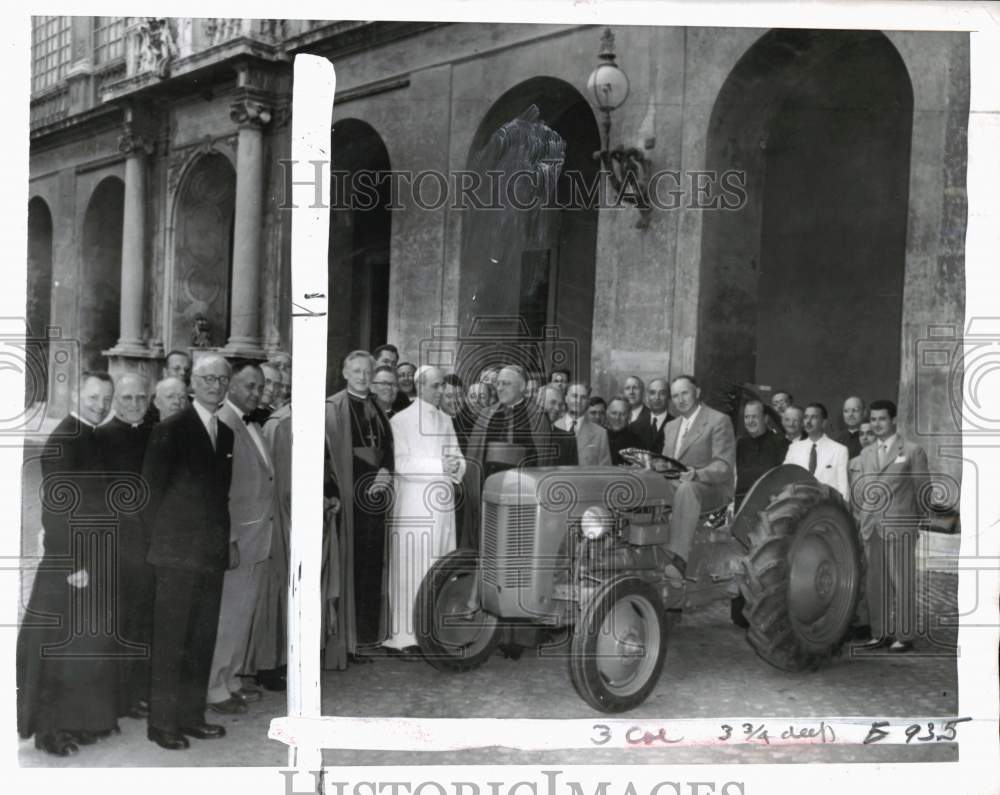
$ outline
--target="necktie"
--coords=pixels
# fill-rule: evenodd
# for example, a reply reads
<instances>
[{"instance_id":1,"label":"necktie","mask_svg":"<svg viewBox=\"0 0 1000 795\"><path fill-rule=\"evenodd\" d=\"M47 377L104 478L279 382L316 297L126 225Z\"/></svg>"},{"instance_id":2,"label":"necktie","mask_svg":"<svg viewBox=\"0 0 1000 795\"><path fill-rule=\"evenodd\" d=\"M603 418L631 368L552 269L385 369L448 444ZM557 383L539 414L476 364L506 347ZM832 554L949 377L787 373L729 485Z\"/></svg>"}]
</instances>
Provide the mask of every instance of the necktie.
<instances>
[{"instance_id":1,"label":"necktie","mask_svg":"<svg viewBox=\"0 0 1000 795\"><path fill-rule=\"evenodd\" d=\"M674 453L675 458L679 457L682 444L687 431L687 419L683 420L680 428L675 446Z\"/></svg>"},{"instance_id":2,"label":"necktie","mask_svg":"<svg viewBox=\"0 0 1000 795\"><path fill-rule=\"evenodd\" d=\"M886 462L887 456L887 445L883 444L879 444L878 449L878 465L880 469L884 467Z\"/></svg>"},{"instance_id":3,"label":"necktie","mask_svg":"<svg viewBox=\"0 0 1000 795\"><path fill-rule=\"evenodd\" d=\"M571 423L570 433L571 432L575 432L577 425L577 419L574 418Z\"/></svg>"},{"instance_id":4,"label":"necktie","mask_svg":"<svg viewBox=\"0 0 1000 795\"><path fill-rule=\"evenodd\" d=\"M659 431L658 430L657 421L655 416L651 414L651 427L654 434Z\"/></svg>"},{"instance_id":5,"label":"necktie","mask_svg":"<svg viewBox=\"0 0 1000 795\"><path fill-rule=\"evenodd\" d=\"M810 474L814 474L816 470L817 466L817 444L813 443L810 453L808 470Z\"/></svg>"},{"instance_id":6,"label":"necktie","mask_svg":"<svg viewBox=\"0 0 1000 795\"><path fill-rule=\"evenodd\" d=\"M217 426L218 420L216 415L212 414L210 418L209 429L212 445L214 450L217 449Z\"/></svg>"}]
</instances>

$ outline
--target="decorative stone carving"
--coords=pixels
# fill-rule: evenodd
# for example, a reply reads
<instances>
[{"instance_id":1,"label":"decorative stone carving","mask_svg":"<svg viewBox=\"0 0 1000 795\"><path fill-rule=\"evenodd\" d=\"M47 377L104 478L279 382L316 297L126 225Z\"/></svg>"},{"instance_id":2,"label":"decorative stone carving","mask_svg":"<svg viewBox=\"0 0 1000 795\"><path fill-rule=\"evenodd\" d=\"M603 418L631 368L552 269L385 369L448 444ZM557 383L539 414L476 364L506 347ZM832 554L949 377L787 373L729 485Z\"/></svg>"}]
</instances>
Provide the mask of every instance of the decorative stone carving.
<instances>
[{"instance_id":1,"label":"decorative stone carving","mask_svg":"<svg viewBox=\"0 0 1000 795\"><path fill-rule=\"evenodd\" d=\"M169 77L171 62L178 56L178 50L171 31L168 18L147 18L139 24L137 31L138 38L137 61L135 68L135 74L154 73L161 79Z\"/></svg>"},{"instance_id":2,"label":"decorative stone carving","mask_svg":"<svg viewBox=\"0 0 1000 795\"><path fill-rule=\"evenodd\" d=\"M212 346L211 325L208 319L203 314L198 314L195 318L192 331L191 342L192 347L197 348L207 348Z\"/></svg>"},{"instance_id":3,"label":"decorative stone carving","mask_svg":"<svg viewBox=\"0 0 1000 795\"><path fill-rule=\"evenodd\" d=\"M248 125L262 127L268 124L272 117L272 108L250 98L241 98L232 104L230 116L233 121L240 125Z\"/></svg>"},{"instance_id":4,"label":"decorative stone carving","mask_svg":"<svg viewBox=\"0 0 1000 795\"><path fill-rule=\"evenodd\" d=\"M132 124L126 123L123 130L118 139L118 148L120 153L126 156L137 154L142 154L151 155L154 150L153 142L147 138L142 136L137 133Z\"/></svg>"}]
</instances>

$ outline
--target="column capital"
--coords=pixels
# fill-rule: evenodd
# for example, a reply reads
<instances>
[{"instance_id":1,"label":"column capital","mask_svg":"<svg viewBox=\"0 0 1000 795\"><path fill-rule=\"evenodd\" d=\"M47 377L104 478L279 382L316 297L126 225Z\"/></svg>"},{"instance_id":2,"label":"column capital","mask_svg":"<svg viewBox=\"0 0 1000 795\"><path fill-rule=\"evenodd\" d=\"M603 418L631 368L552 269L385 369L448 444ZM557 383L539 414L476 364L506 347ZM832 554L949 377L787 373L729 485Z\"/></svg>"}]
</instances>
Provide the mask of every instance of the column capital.
<instances>
[{"instance_id":1,"label":"column capital","mask_svg":"<svg viewBox=\"0 0 1000 795\"><path fill-rule=\"evenodd\" d=\"M139 134L132 123L126 123L118 137L118 146L119 152L127 156L139 155L143 154L148 155L152 155L155 147L153 140L148 137Z\"/></svg>"},{"instance_id":2,"label":"column capital","mask_svg":"<svg viewBox=\"0 0 1000 795\"><path fill-rule=\"evenodd\" d=\"M271 106L249 97L241 97L232 103L230 110L230 119L241 127L249 127L257 129L263 128L271 121L273 110Z\"/></svg>"}]
</instances>

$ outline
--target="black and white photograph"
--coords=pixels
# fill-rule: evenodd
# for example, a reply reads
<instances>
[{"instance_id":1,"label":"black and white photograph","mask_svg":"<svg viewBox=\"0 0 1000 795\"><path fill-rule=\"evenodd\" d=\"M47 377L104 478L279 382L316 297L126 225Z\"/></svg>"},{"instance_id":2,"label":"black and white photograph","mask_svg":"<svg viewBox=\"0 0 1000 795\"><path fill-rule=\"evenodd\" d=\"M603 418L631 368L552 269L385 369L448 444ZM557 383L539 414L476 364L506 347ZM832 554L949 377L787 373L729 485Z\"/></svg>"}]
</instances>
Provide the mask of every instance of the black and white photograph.
<instances>
[{"instance_id":1,"label":"black and white photograph","mask_svg":"<svg viewBox=\"0 0 1000 795\"><path fill-rule=\"evenodd\" d=\"M259 17L95 16L81 3L63 17L22 8L9 105L9 251L28 251L24 278L15 252L2 314L5 391L0 446L7 482L8 761L25 787L67 768L109 793L154 767L152 787L378 795L385 787L441 795L707 793L880 790L995 792L998 785L998 515L1000 285L996 280L998 155L998 4L616 3L227 6Z\"/></svg>"}]
</instances>

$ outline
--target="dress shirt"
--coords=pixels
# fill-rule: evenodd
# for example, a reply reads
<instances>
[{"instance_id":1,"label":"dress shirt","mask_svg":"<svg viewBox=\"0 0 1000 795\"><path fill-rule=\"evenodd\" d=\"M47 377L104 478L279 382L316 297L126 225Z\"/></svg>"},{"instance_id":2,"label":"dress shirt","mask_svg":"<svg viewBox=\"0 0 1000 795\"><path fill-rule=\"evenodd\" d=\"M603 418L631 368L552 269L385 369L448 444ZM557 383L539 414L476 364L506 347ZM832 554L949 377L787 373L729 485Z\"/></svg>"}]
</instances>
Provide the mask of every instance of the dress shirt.
<instances>
[{"instance_id":1,"label":"dress shirt","mask_svg":"<svg viewBox=\"0 0 1000 795\"><path fill-rule=\"evenodd\" d=\"M192 403L210 438L213 448L216 448L217 438L217 424L218 420L215 412L211 412L202 405L199 401L195 400Z\"/></svg>"},{"instance_id":2,"label":"dress shirt","mask_svg":"<svg viewBox=\"0 0 1000 795\"><path fill-rule=\"evenodd\" d=\"M898 434L894 433L884 441L880 441L876 439L875 443L877 450L877 455L876 459L880 467L883 468L891 462L890 457L897 443Z\"/></svg>"},{"instance_id":3,"label":"dress shirt","mask_svg":"<svg viewBox=\"0 0 1000 795\"><path fill-rule=\"evenodd\" d=\"M661 431L668 418L668 412L666 411L660 414L655 414L651 412L650 416L651 420L651 424L655 422L655 427L657 434Z\"/></svg>"},{"instance_id":4,"label":"dress shirt","mask_svg":"<svg viewBox=\"0 0 1000 795\"><path fill-rule=\"evenodd\" d=\"M270 468L270 458L268 454L266 445L257 425L253 422L244 422L246 428L258 449L263 459ZM227 398L225 404L235 413L237 417L242 417L246 413L237 407L232 401Z\"/></svg>"},{"instance_id":5,"label":"dress shirt","mask_svg":"<svg viewBox=\"0 0 1000 795\"><path fill-rule=\"evenodd\" d=\"M701 409L700 402L693 412L687 417L683 419L678 434L673 453L673 458L678 458L680 453L681 448L687 434L690 430Z\"/></svg>"}]
</instances>

